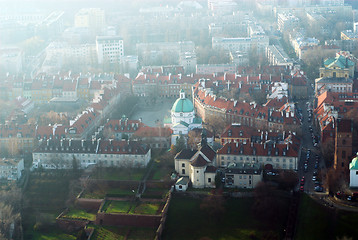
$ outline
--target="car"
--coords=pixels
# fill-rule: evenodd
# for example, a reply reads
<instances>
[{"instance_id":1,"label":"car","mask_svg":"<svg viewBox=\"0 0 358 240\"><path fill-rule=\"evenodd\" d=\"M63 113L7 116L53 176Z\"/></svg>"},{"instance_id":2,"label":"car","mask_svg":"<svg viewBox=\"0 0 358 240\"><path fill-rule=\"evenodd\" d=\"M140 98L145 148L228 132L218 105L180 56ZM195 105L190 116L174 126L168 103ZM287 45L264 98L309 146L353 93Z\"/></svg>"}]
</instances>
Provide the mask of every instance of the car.
<instances>
[{"instance_id":1,"label":"car","mask_svg":"<svg viewBox=\"0 0 358 240\"><path fill-rule=\"evenodd\" d=\"M312 178L313 181L316 181L317 179L316 175L315 177L314 175Z\"/></svg>"},{"instance_id":2,"label":"car","mask_svg":"<svg viewBox=\"0 0 358 240\"><path fill-rule=\"evenodd\" d=\"M318 167L318 162L316 162L314 166L315 169L319 168Z\"/></svg>"},{"instance_id":3,"label":"car","mask_svg":"<svg viewBox=\"0 0 358 240\"><path fill-rule=\"evenodd\" d=\"M304 191L304 186L300 186L299 190L302 192Z\"/></svg>"},{"instance_id":4,"label":"car","mask_svg":"<svg viewBox=\"0 0 358 240\"><path fill-rule=\"evenodd\" d=\"M313 176L317 176L318 172L316 171L314 171L313 174Z\"/></svg>"},{"instance_id":5,"label":"car","mask_svg":"<svg viewBox=\"0 0 358 240\"><path fill-rule=\"evenodd\" d=\"M304 165L304 172L307 172L308 168L308 166L306 165Z\"/></svg>"},{"instance_id":6,"label":"car","mask_svg":"<svg viewBox=\"0 0 358 240\"><path fill-rule=\"evenodd\" d=\"M348 196L347 199L348 201L352 201L352 196Z\"/></svg>"},{"instance_id":7,"label":"car","mask_svg":"<svg viewBox=\"0 0 358 240\"><path fill-rule=\"evenodd\" d=\"M315 186L314 191L319 192L323 192L323 187L321 186Z\"/></svg>"}]
</instances>

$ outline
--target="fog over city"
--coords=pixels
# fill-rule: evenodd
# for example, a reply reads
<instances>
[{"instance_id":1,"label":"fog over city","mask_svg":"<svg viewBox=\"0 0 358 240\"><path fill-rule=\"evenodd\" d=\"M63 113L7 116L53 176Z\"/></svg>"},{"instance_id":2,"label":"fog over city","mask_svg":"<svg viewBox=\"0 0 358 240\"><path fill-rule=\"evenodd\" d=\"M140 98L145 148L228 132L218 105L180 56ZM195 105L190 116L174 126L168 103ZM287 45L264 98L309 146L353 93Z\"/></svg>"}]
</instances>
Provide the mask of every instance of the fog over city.
<instances>
[{"instance_id":1,"label":"fog over city","mask_svg":"<svg viewBox=\"0 0 358 240\"><path fill-rule=\"evenodd\" d=\"M131 0L0 0L0 240L95 240L99 239L172 240L195 239L356 239L358 235L358 81L358 0Z\"/></svg>"}]
</instances>

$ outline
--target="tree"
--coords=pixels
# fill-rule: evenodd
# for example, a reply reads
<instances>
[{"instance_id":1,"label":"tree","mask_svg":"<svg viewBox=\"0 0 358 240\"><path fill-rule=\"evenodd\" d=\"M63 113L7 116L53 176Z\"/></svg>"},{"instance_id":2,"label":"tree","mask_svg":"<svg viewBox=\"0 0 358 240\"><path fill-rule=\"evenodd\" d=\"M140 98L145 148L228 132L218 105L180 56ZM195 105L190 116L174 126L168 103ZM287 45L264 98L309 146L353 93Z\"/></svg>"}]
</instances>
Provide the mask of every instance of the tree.
<instances>
[{"instance_id":1,"label":"tree","mask_svg":"<svg viewBox=\"0 0 358 240\"><path fill-rule=\"evenodd\" d=\"M20 218L20 214L14 211L12 206L4 203L2 202L0 202L0 218L1 222L0 227L0 237L1 235L5 237L5 239L11 239L11 237L10 236L14 233L10 230L15 226L13 225L16 225Z\"/></svg>"},{"instance_id":2,"label":"tree","mask_svg":"<svg viewBox=\"0 0 358 240\"><path fill-rule=\"evenodd\" d=\"M175 145L172 145L171 150L173 154L174 155L178 153L185 148L186 148L186 145L185 140L182 134L181 136L180 134L179 139L177 136L176 143Z\"/></svg>"},{"instance_id":3,"label":"tree","mask_svg":"<svg viewBox=\"0 0 358 240\"><path fill-rule=\"evenodd\" d=\"M209 131L213 132L213 133L215 137L222 133L225 128L227 125L227 123L224 117L216 115L212 115L207 117L206 118L205 124Z\"/></svg>"},{"instance_id":4,"label":"tree","mask_svg":"<svg viewBox=\"0 0 358 240\"><path fill-rule=\"evenodd\" d=\"M299 179L298 178L298 174L295 172L291 170L285 170L287 171L282 171L279 176L278 181L280 185L280 189L281 188L284 190L293 190L294 188L297 184Z\"/></svg>"},{"instance_id":5,"label":"tree","mask_svg":"<svg viewBox=\"0 0 358 240\"><path fill-rule=\"evenodd\" d=\"M336 192L340 190L342 185L342 180L340 177L339 173L332 167L327 170L325 179L326 179L324 186L329 191L330 195L332 195Z\"/></svg>"},{"instance_id":6,"label":"tree","mask_svg":"<svg viewBox=\"0 0 358 240\"><path fill-rule=\"evenodd\" d=\"M200 131L191 130L188 134L188 147L193 149L197 149L199 142L200 144L201 139L201 135Z\"/></svg>"}]
</instances>

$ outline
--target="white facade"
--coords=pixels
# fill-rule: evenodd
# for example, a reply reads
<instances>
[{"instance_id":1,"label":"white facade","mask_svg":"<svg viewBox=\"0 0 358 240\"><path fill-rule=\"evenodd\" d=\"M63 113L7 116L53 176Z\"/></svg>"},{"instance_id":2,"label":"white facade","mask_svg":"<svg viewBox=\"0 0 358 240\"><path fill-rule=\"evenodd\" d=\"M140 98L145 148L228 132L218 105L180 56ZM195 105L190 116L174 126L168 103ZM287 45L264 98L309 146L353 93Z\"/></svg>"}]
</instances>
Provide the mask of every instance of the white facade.
<instances>
[{"instance_id":1,"label":"white facade","mask_svg":"<svg viewBox=\"0 0 358 240\"><path fill-rule=\"evenodd\" d=\"M98 59L98 63L101 64L105 62L114 63L119 63L121 59L124 55L124 51L123 40L121 37L117 36L97 36L96 41L96 47Z\"/></svg>"},{"instance_id":2,"label":"white facade","mask_svg":"<svg viewBox=\"0 0 358 240\"><path fill-rule=\"evenodd\" d=\"M354 169L352 170L350 170L350 187L358 187L358 170Z\"/></svg>"},{"instance_id":3,"label":"white facade","mask_svg":"<svg viewBox=\"0 0 358 240\"><path fill-rule=\"evenodd\" d=\"M17 180L21 178L22 172L24 169L24 160L22 159L7 159L3 158L5 159L0 159L0 179L13 180Z\"/></svg>"},{"instance_id":4,"label":"white facade","mask_svg":"<svg viewBox=\"0 0 358 240\"><path fill-rule=\"evenodd\" d=\"M264 36L259 36L244 38L231 38L213 37L212 40L212 46L214 49L217 48L227 50L233 52L240 51L238 52L246 53L250 53L251 49L255 47L258 53L263 53L267 50L266 49L269 44L269 39L267 36L263 35Z\"/></svg>"}]
</instances>

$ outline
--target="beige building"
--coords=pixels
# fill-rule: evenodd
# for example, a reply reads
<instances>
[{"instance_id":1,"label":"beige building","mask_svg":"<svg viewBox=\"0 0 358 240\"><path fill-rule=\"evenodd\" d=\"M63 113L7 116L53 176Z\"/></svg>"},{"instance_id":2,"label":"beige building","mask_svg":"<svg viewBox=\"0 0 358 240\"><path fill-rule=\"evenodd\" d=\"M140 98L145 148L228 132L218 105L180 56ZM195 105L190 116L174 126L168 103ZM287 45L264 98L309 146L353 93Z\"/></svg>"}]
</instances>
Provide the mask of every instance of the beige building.
<instances>
[{"instance_id":1,"label":"beige building","mask_svg":"<svg viewBox=\"0 0 358 240\"><path fill-rule=\"evenodd\" d=\"M231 163L225 170L225 186L228 187L249 188L254 188L261 180L262 182L263 173L262 175L262 170L259 164L241 164Z\"/></svg>"},{"instance_id":2,"label":"beige building","mask_svg":"<svg viewBox=\"0 0 358 240\"><path fill-rule=\"evenodd\" d=\"M177 171L181 177L189 177L192 184L193 188L201 188L208 187L213 188L215 187L215 183L216 167L214 166L215 162L215 158L216 154L214 150L206 144L205 144L198 150L184 149L176 155L174 159L176 173Z\"/></svg>"}]
</instances>

